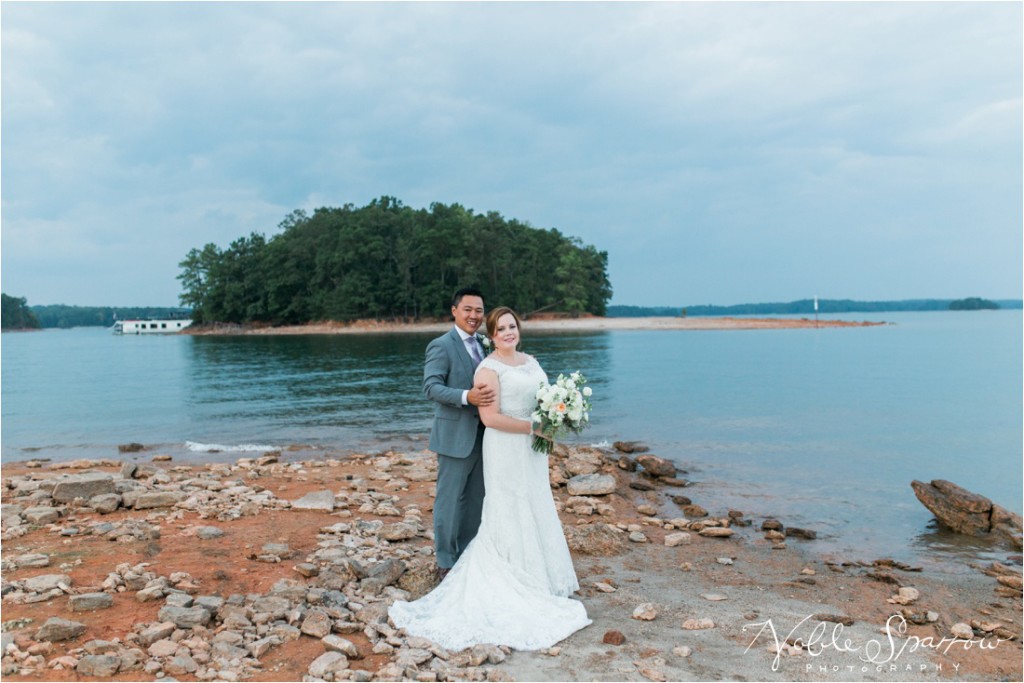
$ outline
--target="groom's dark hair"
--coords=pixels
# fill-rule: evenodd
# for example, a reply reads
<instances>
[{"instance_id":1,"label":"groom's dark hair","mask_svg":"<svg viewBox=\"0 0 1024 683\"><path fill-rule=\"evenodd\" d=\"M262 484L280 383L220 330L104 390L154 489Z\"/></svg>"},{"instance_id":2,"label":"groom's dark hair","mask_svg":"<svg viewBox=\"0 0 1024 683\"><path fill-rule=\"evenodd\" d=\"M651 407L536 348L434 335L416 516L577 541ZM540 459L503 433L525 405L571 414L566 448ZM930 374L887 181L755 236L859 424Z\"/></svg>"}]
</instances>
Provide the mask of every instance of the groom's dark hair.
<instances>
[{"instance_id":1,"label":"groom's dark hair","mask_svg":"<svg viewBox=\"0 0 1024 683\"><path fill-rule=\"evenodd\" d=\"M463 297L468 296L475 296L484 300L484 297L481 291L475 288L462 288L455 292L452 299L452 307L458 307Z\"/></svg>"}]
</instances>

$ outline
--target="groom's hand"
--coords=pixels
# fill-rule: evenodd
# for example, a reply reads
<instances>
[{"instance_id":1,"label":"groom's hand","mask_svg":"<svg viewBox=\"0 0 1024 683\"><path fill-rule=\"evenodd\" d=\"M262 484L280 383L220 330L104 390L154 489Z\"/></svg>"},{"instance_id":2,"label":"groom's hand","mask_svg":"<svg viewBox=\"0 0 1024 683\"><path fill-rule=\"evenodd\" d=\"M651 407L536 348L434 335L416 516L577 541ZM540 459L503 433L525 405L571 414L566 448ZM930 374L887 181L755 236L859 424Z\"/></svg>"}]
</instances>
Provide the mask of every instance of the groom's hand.
<instances>
[{"instance_id":1,"label":"groom's hand","mask_svg":"<svg viewBox=\"0 0 1024 683\"><path fill-rule=\"evenodd\" d=\"M476 385L467 393L467 401L471 404L478 407L487 406L494 402L495 398L495 392L492 386L485 385Z\"/></svg>"}]
</instances>

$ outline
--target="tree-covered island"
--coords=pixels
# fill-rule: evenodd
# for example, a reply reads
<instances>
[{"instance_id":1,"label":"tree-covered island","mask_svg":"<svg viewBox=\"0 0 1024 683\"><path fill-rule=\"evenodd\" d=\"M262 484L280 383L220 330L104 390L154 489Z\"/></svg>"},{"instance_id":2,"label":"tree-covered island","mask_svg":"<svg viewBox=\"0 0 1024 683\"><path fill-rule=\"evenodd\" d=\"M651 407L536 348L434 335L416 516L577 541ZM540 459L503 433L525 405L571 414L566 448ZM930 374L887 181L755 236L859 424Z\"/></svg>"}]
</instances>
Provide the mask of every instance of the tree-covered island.
<instances>
[{"instance_id":1,"label":"tree-covered island","mask_svg":"<svg viewBox=\"0 0 1024 683\"><path fill-rule=\"evenodd\" d=\"M4 293L0 297L0 304L0 327L4 330L17 330L36 329L40 328L40 323L28 306L26 298L10 296Z\"/></svg>"},{"instance_id":2,"label":"tree-covered island","mask_svg":"<svg viewBox=\"0 0 1024 683\"><path fill-rule=\"evenodd\" d=\"M191 308L194 322L295 324L323 320L388 319L415 319L448 316L451 294L460 287L478 286L492 305L508 305L525 314L545 310L603 315L613 291L607 274L608 254L554 229L540 229L492 211L482 215L456 204L433 203L429 209L414 209L387 195L362 207L318 208L310 215L297 209L280 224L281 232L269 238L257 232L239 238L223 249L212 243L191 250L180 264L181 303Z\"/></svg>"}]
</instances>

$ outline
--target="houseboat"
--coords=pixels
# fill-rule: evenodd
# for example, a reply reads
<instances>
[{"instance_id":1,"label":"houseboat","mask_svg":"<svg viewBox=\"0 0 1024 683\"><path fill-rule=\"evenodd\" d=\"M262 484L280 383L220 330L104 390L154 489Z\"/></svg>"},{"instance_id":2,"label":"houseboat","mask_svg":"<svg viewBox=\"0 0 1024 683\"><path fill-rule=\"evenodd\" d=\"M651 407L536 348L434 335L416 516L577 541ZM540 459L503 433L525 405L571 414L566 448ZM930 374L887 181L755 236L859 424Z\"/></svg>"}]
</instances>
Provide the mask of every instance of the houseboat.
<instances>
[{"instance_id":1,"label":"houseboat","mask_svg":"<svg viewBox=\"0 0 1024 683\"><path fill-rule=\"evenodd\" d=\"M173 319L147 319L145 320L120 320L115 322L113 329L114 334L164 334L175 333L193 324L191 320Z\"/></svg>"}]
</instances>

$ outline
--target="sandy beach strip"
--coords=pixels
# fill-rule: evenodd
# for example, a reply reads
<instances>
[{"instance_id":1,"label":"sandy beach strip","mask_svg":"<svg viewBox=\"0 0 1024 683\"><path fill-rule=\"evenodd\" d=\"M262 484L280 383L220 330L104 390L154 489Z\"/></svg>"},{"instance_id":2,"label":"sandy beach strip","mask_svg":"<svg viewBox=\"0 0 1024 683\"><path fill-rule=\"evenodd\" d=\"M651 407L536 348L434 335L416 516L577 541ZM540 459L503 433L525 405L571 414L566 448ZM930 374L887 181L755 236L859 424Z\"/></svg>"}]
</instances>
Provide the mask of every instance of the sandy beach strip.
<instances>
[{"instance_id":1,"label":"sandy beach strip","mask_svg":"<svg viewBox=\"0 0 1024 683\"><path fill-rule=\"evenodd\" d=\"M585 316L570 318L540 316L527 319L523 324L524 329L543 332L586 332L620 330L755 330L860 327L886 325L885 321L849 321L801 318L675 317L607 317ZM336 322L330 321L284 326L219 324L194 326L181 333L196 335L292 335L325 334L404 333L439 333L451 328L451 321L409 322L384 320L362 320L351 322Z\"/></svg>"}]
</instances>

